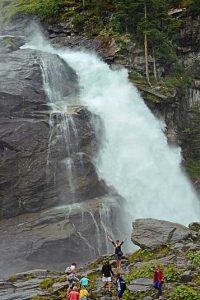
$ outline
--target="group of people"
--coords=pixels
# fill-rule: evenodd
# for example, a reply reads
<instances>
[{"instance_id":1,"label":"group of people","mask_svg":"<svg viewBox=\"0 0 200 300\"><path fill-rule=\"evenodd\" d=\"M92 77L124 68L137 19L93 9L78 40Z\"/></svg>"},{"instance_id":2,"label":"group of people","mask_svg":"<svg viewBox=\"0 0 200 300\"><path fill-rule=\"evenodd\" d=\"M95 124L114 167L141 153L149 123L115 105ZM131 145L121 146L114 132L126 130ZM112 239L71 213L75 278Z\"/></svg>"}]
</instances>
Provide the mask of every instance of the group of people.
<instances>
[{"instance_id":1,"label":"group of people","mask_svg":"<svg viewBox=\"0 0 200 300\"><path fill-rule=\"evenodd\" d=\"M92 283L94 282L88 278L84 275L79 279L77 275L76 274L76 263L72 263L71 266L66 269L65 272L68 276L69 285L68 292L68 300L87 300L89 296L89 295L88 289L90 281ZM118 300L122 299L123 294L126 289L126 285L125 281L119 272L115 275L109 262L109 260L105 260L101 270L102 274L102 280L104 284L104 289L108 292L111 297L113 295L112 294L111 290L113 282L112 277L116 278L115 279L115 283L117 290L117 298Z\"/></svg>"},{"instance_id":2,"label":"group of people","mask_svg":"<svg viewBox=\"0 0 200 300\"><path fill-rule=\"evenodd\" d=\"M87 290L88 285L90 280L85 276L82 276L82 278L80 280L76 274L76 263L72 263L71 266L66 268L65 273L68 275L69 287L67 292L68 300L87 300L87 298L89 294ZM80 291L78 287L78 286L78 282L80 286Z\"/></svg>"},{"instance_id":3,"label":"group of people","mask_svg":"<svg viewBox=\"0 0 200 300\"><path fill-rule=\"evenodd\" d=\"M114 281L117 289L117 298L118 300L122 299L123 293L125 292L126 288L126 283L124 279L118 271L116 275L115 275L109 262L109 260L105 260L103 265L101 271L103 277L102 278L104 285L104 289L107 290L108 290L109 295L112 296L111 287L112 289L113 282L112 277L116 279Z\"/></svg>"},{"instance_id":4,"label":"group of people","mask_svg":"<svg viewBox=\"0 0 200 300\"><path fill-rule=\"evenodd\" d=\"M104 289L108 292L111 297L112 295L111 290L114 282L117 289L117 300L121 300L126 289L126 283L119 270L121 267L121 262L123 255L123 251L122 253L121 247L125 241L124 239L121 243L118 239L114 242L108 235L108 238L112 243L115 249L115 253L116 267L117 272L115 275L110 264L109 259L105 259L101 270L102 276L102 280L104 284ZM68 300L87 300L89 296L88 288L90 282L93 283L93 281L88 278L84 274L80 279L76 274L76 263L72 263L71 266L66 269L65 272L68 276L69 285L68 292ZM158 290L158 295L159 299L162 299L162 288L164 281L164 275L159 265L155 269L153 276L153 287Z\"/></svg>"}]
</instances>

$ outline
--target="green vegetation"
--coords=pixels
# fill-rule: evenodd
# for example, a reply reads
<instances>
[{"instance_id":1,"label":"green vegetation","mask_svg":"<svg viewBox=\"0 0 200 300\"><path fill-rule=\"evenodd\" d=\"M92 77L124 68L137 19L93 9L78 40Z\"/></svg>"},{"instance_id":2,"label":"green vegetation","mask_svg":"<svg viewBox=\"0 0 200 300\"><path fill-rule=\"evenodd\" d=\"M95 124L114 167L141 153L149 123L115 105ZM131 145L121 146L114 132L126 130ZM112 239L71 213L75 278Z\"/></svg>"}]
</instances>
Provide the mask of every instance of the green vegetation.
<instances>
[{"instance_id":1,"label":"green vegetation","mask_svg":"<svg viewBox=\"0 0 200 300\"><path fill-rule=\"evenodd\" d=\"M155 268L155 264L148 264L138 268L133 268L127 278L129 282L130 281L138 278L151 278ZM165 276L165 281L168 282L175 282L179 280L180 278L180 273L178 269L172 264L162 268L164 272Z\"/></svg>"},{"instance_id":2,"label":"green vegetation","mask_svg":"<svg viewBox=\"0 0 200 300\"><path fill-rule=\"evenodd\" d=\"M52 286L55 282L55 279L51 278L47 278L42 281L41 282L39 286L41 289L47 289Z\"/></svg>"},{"instance_id":3,"label":"green vegetation","mask_svg":"<svg viewBox=\"0 0 200 300\"><path fill-rule=\"evenodd\" d=\"M128 257L129 262L131 263L137 261L146 261L146 262L151 260L154 259L168 255L170 250L168 247L162 247L160 248L155 250L151 250L143 249L145 250L140 249L135 252Z\"/></svg>"},{"instance_id":4,"label":"green vegetation","mask_svg":"<svg viewBox=\"0 0 200 300\"><path fill-rule=\"evenodd\" d=\"M148 261L153 259L154 257L154 253L152 251L148 250L140 250L142 249L138 250L132 254L128 257L129 262L131 263L135 261Z\"/></svg>"},{"instance_id":5,"label":"green vegetation","mask_svg":"<svg viewBox=\"0 0 200 300\"><path fill-rule=\"evenodd\" d=\"M25 274L24 276L24 280L28 281L34 278L35 277L31 274Z\"/></svg>"},{"instance_id":6,"label":"green vegetation","mask_svg":"<svg viewBox=\"0 0 200 300\"><path fill-rule=\"evenodd\" d=\"M148 264L150 265L145 265L139 268L135 268L130 271L130 273L127 278L129 281L134 279L141 278L152 278L152 275L154 271L155 267L155 265L153 264Z\"/></svg>"},{"instance_id":7,"label":"green vegetation","mask_svg":"<svg viewBox=\"0 0 200 300\"><path fill-rule=\"evenodd\" d=\"M176 288L175 289L172 293L170 299L173 300L200 300L200 295L199 291L196 290L188 286L184 285L181 285Z\"/></svg>"},{"instance_id":8,"label":"green vegetation","mask_svg":"<svg viewBox=\"0 0 200 300\"><path fill-rule=\"evenodd\" d=\"M17 276L13 275L9 277L7 281L12 282L12 283L17 281Z\"/></svg>"},{"instance_id":9,"label":"green vegetation","mask_svg":"<svg viewBox=\"0 0 200 300\"><path fill-rule=\"evenodd\" d=\"M65 299L66 300L67 298L67 290L63 290L65 291L58 291L58 299Z\"/></svg>"},{"instance_id":10,"label":"green vegetation","mask_svg":"<svg viewBox=\"0 0 200 300\"><path fill-rule=\"evenodd\" d=\"M34 0L14 0L8 5L2 9L3 14L5 15L5 19L8 19L14 15L18 13L27 14L33 14L38 16L41 20L46 22L49 23L55 23L60 18L64 4L65 0L42 0L38 1Z\"/></svg>"},{"instance_id":11,"label":"green vegetation","mask_svg":"<svg viewBox=\"0 0 200 300\"><path fill-rule=\"evenodd\" d=\"M199 267L200 265L200 251L189 251L186 256L188 260L189 259L191 261L194 266Z\"/></svg>"},{"instance_id":12,"label":"green vegetation","mask_svg":"<svg viewBox=\"0 0 200 300\"><path fill-rule=\"evenodd\" d=\"M167 282L175 282L179 280L180 278L180 273L177 268L173 265L168 265L168 266L164 268L165 280Z\"/></svg>"}]
</instances>

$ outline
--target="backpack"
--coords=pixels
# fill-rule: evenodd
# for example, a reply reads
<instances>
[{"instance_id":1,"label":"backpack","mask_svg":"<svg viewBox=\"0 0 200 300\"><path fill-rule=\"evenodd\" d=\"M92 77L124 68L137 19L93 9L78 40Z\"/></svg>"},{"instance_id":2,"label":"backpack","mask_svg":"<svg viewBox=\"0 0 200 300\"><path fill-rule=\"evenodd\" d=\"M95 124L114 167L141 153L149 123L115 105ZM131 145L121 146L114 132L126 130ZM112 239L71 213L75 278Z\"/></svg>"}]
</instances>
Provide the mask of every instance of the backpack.
<instances>
[{"instance_id":1,"label":"backpack","mask_svg":"<svg viewBox=\"0 0 200 300\"><path fill-rule=\"evenodd\" d=\"M69 267L67 267L65 271L66 274L69 275L71 274L71 268Z\"/></svg>"}]
</instances>

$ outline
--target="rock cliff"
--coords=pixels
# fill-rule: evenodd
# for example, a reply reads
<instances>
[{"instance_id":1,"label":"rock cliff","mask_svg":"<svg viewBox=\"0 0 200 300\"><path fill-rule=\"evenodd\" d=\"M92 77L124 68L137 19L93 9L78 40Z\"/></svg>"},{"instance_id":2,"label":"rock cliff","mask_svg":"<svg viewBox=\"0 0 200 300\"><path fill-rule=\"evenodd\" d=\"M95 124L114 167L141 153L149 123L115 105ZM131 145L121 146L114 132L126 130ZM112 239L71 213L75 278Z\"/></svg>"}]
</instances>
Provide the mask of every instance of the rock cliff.
<instances>
[{"instance_id":1,"label":"rock cliff","mask_svg":"<svg viewBox=\"0 0 200 300\"><path fill-rule=\"evenodd\" d=\"M73 260L83 262L108 250L107 235L106 228L115 228L114 233L119 234L114 221L119 217L120 201L124 201L112 189L107 187L98 177L92 161L98 152L100 140L100 132L96 133L91 120L97 117L88 112L86 108L79 106L77 101L79 89L77 76L72 69L57 56L30 49L19 49L24 42L22 37L7 36L1 36L0 43L0 166L0 214L1 218L0 235L2 239L0 264L3 274L31 268L36 268L42 265L54 268L58 270L63 268L63 262L69 262ZM53 112L46 92L42 65L45 60L55 61L55 66L61 64L62 87L58 84L57 88L62 89L62 97L69 100L68 111L64 112L60 110ZM96 238L96 244L92 243ZM53 85L52 77L50 83Z\"/></svg>"}]
</instances>

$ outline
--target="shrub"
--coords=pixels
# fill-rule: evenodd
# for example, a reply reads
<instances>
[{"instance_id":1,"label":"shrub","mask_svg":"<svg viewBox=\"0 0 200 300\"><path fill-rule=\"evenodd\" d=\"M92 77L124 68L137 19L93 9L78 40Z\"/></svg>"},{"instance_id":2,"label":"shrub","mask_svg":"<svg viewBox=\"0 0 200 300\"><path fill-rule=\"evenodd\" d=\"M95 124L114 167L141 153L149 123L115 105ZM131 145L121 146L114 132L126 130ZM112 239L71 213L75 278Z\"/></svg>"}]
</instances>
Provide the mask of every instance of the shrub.
<instances>
[{"instance_id":1,"label":"shrub","mask_svg":"<svg viewBox=\"0 0 200 300\"><path fill-rule=\"evenodd\" d=\"M128 277L128 280L131 280L139 278L151 278L153 277L153 273L154 271L155 265L151 264L149 265L141 266L143 267L139 268L133 269L130 273Z\"/></svg>"},{"instance_id":2,"label":"shrub","mask_svg":"<svg viewBox=\"0 0 200 300\"><path fill-rule=\"evenodd\" d=\"M170 265L164 268L165 281L166 280L168 282L174 282L178 280L179 280L180 276L180 273L179 272L174 265Z\"/></svg>"},{"instance_id":3,"label":"shrub","mask_svg":"<svg viewBox=\"0 0 200 300\"><path fill-rule=\"evenodd\" d=\"M170 299L173 300L200 300L200 295L199 291L197 291L192 288L185 285L181 285L176 288L175 289L172 293Z\"/></svg>"},{"instance_id":4,"label":"shrub","mask_svg":"<svg viewBox=\"0 0 200 300\"><path fill-rule=\"evenodd\" d=\"M189 251L186 256L190 261L191 259L192 264L196 266L200 266L200 251L196 252L198 251Z\"/></svg>"},{"instance_id":5,"label":"shrub","mask_svg":"<svg viewBox=\"0 0 200 300\"><path fill-rule=\"evenodd\" d=\"M154 258L154 253L152 251L148 250L144 249L146 250L141 250L141 249L137 251L130 255L128 259L131 263L135 261L135 260L144 261L148 261Z\"/></svg>"},{"instance_id":6,"label":"shrub","mask_svg":"<svg viewBox=\"0 0 200 300\"><path fill-rule=\"evenodd\" d=\"M73 18L72 23L75 29L82 31L83 31L83 27L84 27L86 19L86 17L82 15L77 15Z\"/></svg>"}]
</instances>

